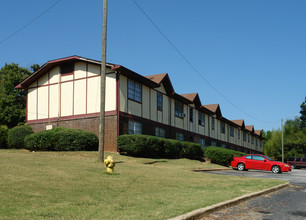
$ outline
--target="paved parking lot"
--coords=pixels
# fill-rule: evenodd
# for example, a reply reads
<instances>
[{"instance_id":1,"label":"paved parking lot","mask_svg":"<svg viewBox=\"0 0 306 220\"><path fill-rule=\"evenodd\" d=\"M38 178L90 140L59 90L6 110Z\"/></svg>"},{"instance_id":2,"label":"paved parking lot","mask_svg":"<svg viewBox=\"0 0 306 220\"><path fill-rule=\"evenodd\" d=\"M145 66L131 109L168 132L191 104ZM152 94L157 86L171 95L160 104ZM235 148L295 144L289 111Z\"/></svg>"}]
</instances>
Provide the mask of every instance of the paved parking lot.
<instances>
[{"instance_id":1,"label":"paved parking lot","mask_svg":"<svg viewBox=\"0 0 306 220\"><path fill-rule=\"evenodd\" d=\"M220 175L232 175L249 177L279 179L289 181L291 186L276 192L254 199L244 202L232 207L211 214L201 219L210 220L214 220L218 219L227 220L257 219L294 220L306 219L306 170L295 169L291 172L279 174L274 174L271 172L248 170L250 171L239 171L235 170L221 171L211 171L208 173L214 173Z\"/></svg>"},{"instance_id":2,"label":"paved parking lot","mask_svg":"<svg viewBox=\"0 0 306 220\"><path fill-rule=\"evenodd\" d=\"M280 174L274 174L270 171L249 170L249 171L228 170L224 171L209 171L207 172L222 175L228 175L241 176L259 178L263 178L278 179L287 181L294 185L302 185L306 186L306 169L295 169L290 172L284 172Z\"/></svg>"}]
</instances>

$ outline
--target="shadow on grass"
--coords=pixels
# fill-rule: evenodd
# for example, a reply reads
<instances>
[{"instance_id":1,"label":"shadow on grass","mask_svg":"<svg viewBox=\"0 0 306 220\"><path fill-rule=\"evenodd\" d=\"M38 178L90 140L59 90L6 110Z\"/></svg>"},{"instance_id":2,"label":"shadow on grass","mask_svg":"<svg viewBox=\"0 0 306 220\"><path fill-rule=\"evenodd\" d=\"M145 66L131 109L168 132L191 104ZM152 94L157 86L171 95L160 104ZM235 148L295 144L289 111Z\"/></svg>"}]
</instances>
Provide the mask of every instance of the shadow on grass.
<instances>
[{"instance_id":1,"label":"shadow on grass","mask_svg":"<svg viewBox=\"0 0 306 220\"><path fill-rule=\"evenodd\" d=\"M157 163L164 163L168 161L151 161L153 162L148 162L143 164L149 165Z\"/></svg>"}]
</instances>

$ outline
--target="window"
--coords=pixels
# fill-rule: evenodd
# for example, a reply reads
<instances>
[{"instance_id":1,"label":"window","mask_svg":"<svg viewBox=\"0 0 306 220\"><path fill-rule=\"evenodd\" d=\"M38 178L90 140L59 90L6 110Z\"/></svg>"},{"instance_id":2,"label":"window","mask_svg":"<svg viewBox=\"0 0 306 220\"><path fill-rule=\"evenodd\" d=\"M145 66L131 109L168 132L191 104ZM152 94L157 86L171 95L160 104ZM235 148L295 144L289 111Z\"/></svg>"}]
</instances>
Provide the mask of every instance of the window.
<instances>
[{"instance_id":1,"label":"window","mask_svg":"<svg viewBox=\"0 0 306 220\"><path fill-rule=\"evenodd\" d=\"M129 134L142 134L142 126L141 122L133 121L134 120L129 120Z\"/></svg>"},{"instance_id":2,"label":"window","mask_svg":"<svg viewBox=\"0 0 306 220\"><path fill-rule=\"evenodd\" d=\"M292 157L287 160L289 161L294 161L295 158L292 158Z\"/></svg>"},{"instance_id":3,"label":"window","mask_svg":"<svg viewBox=\"0 0 306 220\"><path fill-rule=\"evenodd\" d=\"M255 137L251 136L251 143L254 144L254 138Z\"/></svg>"},{"instance_id":4,"label":"window","mask_svg":"<svg viewBox=\"0 0 306 220\"><path fill-rule=\"evenodd\" d=\"M217 146L216 142L211 142L211 146Z\"/></svg>"},{"instance_id":5,"label":"window","mask_svg":"<svg viewBox=\"0 0 306 220\"><path fill-rule=\"evenodd\" d=\"M205 126L205 114L201 112L199 112L199 125L204 126Z\"/></svg>"},{"instance_id":6,"label":"window","mask_svg":"<svg viewBox=\"0 0 306 220\"><path fill-rule=\"evenodd\" d=\"M257 138L255 139L256 145L257 146L258 146L258 142Z\"/></svg>"},{"instance_id":7,"label":"window","mask_svg":"<svg viewBox=\"0 0 306 220\"><path fill-rule=\"evenodd\" d=\"M205 148L205 139L200 139L200 143L203 149Z\"/></svg>"},{"instance_id":8,"label":"window","mask_svg":"<svg viewBox=\"0 0 306 220\"><path fill-rule=\"evenodd\" d=\"M306 158L304 158L303 157L302 162L306 162Z\"/></svg>"},{"instance_id":9,"label":"window","mask_svg":"<svg viewBox=\"0 0 306 220\"><path fill-rule=\"evenodd\" d=\"M251 154L250 156L247 156L244 158L248 159L252 159L252 158Z\"/></svg>"},{"instance_id":10,"label":"window","mask_svg":"<svg viewBox=\"0 0 306 220\"><path fill-rule=\"evenodd\" d=\"M253 155L253 159L256 160L263 161L266 159L264 157L256 155Z\"/></svg>"},{"instance_id":11,"label":"window","mask_svg":"<svg viewBox=\"0 0 306 220\"><path fill-rule=\"evenodd\" d=\"M212 121L212 130L215 130L215 118L213 116Z\"/></svg>"},{"instance_id":12,"label":"window","mask_svg":"<svg viewBox=\"0 0 306 220\"><path fill-rule=\"evenodd\" d=\"M190 109L189 114L189 118L190 122L193 122L193 108L192 107L188 108Z\"/></svg>"},{"instance_id":13,"label":"window","mask_svg":"<svg viewBox=\"0 0 306 220\"><path fill-rule=\"evenodd\" d=\"M184 117L183 108L183 104L177 101L175 101L175 116L180 117Z\"/></svg>"},{"instance_id":14,"label":"window","mask_svg":"<svg viewBox=\"0 0 306 220\"><path fill-rule=\"evenodd\" d=\"M155 136L165 138L166 137L165 133L165 129L158 127L156 127L155 130Z\"/></svg>"},{"instance_id":15,"label":"window","mask_svg":"<svg viewBox=\"0 0 306 220\"><path fill-rule=\"evenodd\" d=\"M68 74L73 74L74 70L74 63L69 63L61 65L61 74L70 75Z\"/></svg>"},{"instance_id":16,"label":"window","mask_svg":"<svg viewBox=\"0 0 306 220\"><path fill-rule=\"evenodd\" d=\"M131 80L128 80L128 98L137 102L142 102L142 88L141 84Z\"/></svg>"},{"instance_id":17,"label":"window","mask_svg":"<svg viewBox=\"0 0 306 220\"><path fill-rule=\"evenodd\" d=\"M238 138L240 141L241 136L241 132L238 128Z\"/></svg>"},{"instance_id":18,"label":"window","mask_svg":"<svg viewBox=\"0 0 306 220\"><path fill-rule=\"evenodd\" d=\"M221 122L220 131L221 133L225 133L225 123L223 122Z\"/></svg>"},{"instance_id":19,"label":"window","mask_svg":"<svg viewBox=\"0 0 306 220\"><path fill-rule=\"evenodd\" d=\"M246 132L243 132L243 141L246 141L246 134L247 136Z\"/></svg>"},{"instance_id":20,"label":"window","mask_svg":"<svg viewBox=\"0 0 306 220\"><path fill-rule=\"evenodd\" d=\"M230 136L234 137L234 127L231 126L230 129Z\"/></svg>"},{"instance_id":21,"label":"window","mask_svg":"<svg viewBox=\"0 0 306 220\"><path fill-rule=\"evenodd\" d=\"M163 94L159 92L157 92L157 110L162 111L163 109Z\"/></svg>"},{"instance_id":22,"label":"window","mask_svg":"<svg viewBox=\"0 0 306 220\"><path fill-rule=\"evenodd\" d=\"M248 143L250 143L250 135L248 133Z\"/></svg>"},{"instance_id":23,"label":"window","mask_svg":"<svg viewBox=\"0 0 306 220\"><path fill-rule=\"evenodd\" d=\"M177 132L176 135L176 140L183 141L184 141L184 135L181 133Z\"/></svg>"}]
</instances>

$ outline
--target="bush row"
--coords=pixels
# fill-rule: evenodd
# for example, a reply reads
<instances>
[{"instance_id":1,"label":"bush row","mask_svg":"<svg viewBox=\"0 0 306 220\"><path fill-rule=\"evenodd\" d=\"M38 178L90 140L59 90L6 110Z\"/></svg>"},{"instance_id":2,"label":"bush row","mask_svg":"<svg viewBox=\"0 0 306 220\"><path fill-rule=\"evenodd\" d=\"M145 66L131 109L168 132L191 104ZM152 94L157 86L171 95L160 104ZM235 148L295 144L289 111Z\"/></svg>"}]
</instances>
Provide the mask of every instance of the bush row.
<instances>
[{"instance_id":1,"label":"bush row","mask_svg":"<svg viewBox=\"0 0 306 220\"><path fill-rule=\"evenodd\" d=\"M235 157L240 157L244 155L245 155L245 153L220 147L211 146L205 148L205 152L204 154L206 158L210 159L212 163L214 163L225 166L230 166L230 163L235 155Z\"/></svg>"},{"instance_id":2,"label":"bush row","mask_svg":"<svg viewBox=\"0 0 306 220\"><path fill-rule=\"evenodd\" d=\"M151 136L145 135L120 135L117 141L119 152L122 154L139 157L154 158L180 158L199 159L203 159L203 150L200 144L193 143L189 142L183 142L175 140L168 139Z\"/></svg>"},{"instance_id":3,"label":"bush row","mask_svg":"<svg viewBox=\"0 0 306 220\"><path fill-rule=\"evenodd\" d=\"M23 126L18 126L13 128L8 131L8 144L9 148L14 148L19 149L24 148L24 140L26 136L33 133L33 132L32 128L28 125L21 125Z\"/></svg>"},{"instance_id":4,"label":"bush row","mask_svg":"<svg viewBox=\"0 0 306 220\"><path fill-rule=\"evenodd\" d=\"M28 135L25 139L25 148L34 151L74 151L97 150L99 141L95 133L79 129L72 129L59 127L51 130L42 131Z\"/></svg>"}]
</instances>

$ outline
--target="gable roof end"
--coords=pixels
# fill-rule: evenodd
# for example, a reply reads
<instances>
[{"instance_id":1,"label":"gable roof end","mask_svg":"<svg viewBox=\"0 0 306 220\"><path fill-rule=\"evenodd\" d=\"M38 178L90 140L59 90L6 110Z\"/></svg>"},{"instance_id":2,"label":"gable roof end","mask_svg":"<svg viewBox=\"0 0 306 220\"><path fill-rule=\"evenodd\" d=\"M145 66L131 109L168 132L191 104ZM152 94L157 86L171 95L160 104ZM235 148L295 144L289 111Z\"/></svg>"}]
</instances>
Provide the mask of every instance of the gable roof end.
<instances>
[{"instance_id":1,"label":"gable roof end","mask_svg":"<svg viewBox=\"0 0 306 220\"><path fill-rule=\"evenodd\" d=\"M254 133L254 126L252 125L246 125L245 128L247 130L253 133Z\"/></svg>"},{"instance_id":2,"label":"gable roof end","mask_svg":"<svg viewBox=\"0 0 306 220\"><path fill-rule=\"evenodd\" d=\"M244 129L245 127L244 120L242 119L238 120L231 120L232 122L241 127Z\"/></svg>"},{"instance_id":3,"label":"gable roof end","mask_svg":"<svg viewBox=\"0 0 306 220\"><path fill-rule=\"evenodd\" d=\"M169 76L167 73L162 73L164 74L157 74L144 77L160 85L163 84L163 85L165 89L167 94L169 95L173 95L175 93Z\"/></svg>"},{"instance_id":4,"label":"gable roof end","mask_svg":"<svg viewBox=\"0 0 306 220\"><path fill-rule=\"evenodd\" d=\"M220 108L219 104L212 104L208 105L205 105L203 106L212 112L218 116L216 117L222 117L221 109Z\"/></svg>"},{"instance_id":5,"label":"gable roof end","mask_svg":"<svg viewBox=\"0 0 306 220\"><path fill-rule=\"evenodd\" d=\"M199 97L198 93L191 93L187 94L183 94L180 96L182 96L194 103L196 107L200 107L202 105Z\"/></svg>"}]
</instances>

